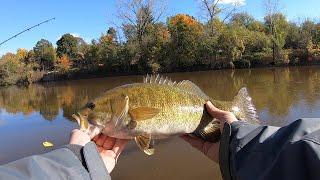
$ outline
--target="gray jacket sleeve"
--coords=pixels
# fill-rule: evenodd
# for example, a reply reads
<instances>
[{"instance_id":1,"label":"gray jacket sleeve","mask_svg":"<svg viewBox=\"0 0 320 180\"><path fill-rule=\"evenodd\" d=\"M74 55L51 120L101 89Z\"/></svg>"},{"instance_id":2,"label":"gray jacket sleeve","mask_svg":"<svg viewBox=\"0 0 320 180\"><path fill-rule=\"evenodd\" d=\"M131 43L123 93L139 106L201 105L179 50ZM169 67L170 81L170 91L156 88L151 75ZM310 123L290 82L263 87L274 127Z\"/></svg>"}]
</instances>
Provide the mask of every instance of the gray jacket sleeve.
<instances>
[{"instance_id":1,"label":"gray jacket sleeve","mask_svg":"<svg viewBox=\"0 0 320 180\"><path fill-rule=\"evenodd\" d=\"M247 180L254 179L270 179L274 180L279 179L284 180L288 179L292 180L299 179L320 179L320 119L300 119L287 126L281 128L269 126L261 126L253 125L243 122L235 122L230 125L225 124L220 143L220 167L223 178L227 180L232 179L243 179Z\"/></svg>"},{"instance_id":2,"label":"gray jacket sleeve","mask_svg":"<svg viewBox=\"0 0 320 180\"><path fill-rule=\"evenodd\" d=\"M94 143L90 142L83 147L75 145L67 146L50 152L45 154L40 155L36 155L28 157L15 161L5 165L0 166L0 179L20 180L23 179L39 179L43 180L48 179L69 179L79 180L98 179L104 179L111 180L111 178L107 171L102 159L101 158Z\"/></svg>"}]
</instances>

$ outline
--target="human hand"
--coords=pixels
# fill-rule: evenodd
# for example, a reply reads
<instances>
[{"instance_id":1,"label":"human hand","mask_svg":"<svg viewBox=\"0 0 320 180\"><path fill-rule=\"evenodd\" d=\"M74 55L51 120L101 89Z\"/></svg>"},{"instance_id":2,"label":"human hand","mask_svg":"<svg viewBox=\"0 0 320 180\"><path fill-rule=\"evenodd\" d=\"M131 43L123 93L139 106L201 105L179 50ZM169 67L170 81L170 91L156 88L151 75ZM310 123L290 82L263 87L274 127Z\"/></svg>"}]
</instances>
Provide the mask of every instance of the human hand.
<instances>
[{"instance_id":1,"label":"human hand","mask_svg":"<svg viewBox=\"0 0 320 180\"><path fill-rule=\"evenodd\" d=\"M101 157L109 173L113 170L117 162L117 160L119 156L123 150L128 140L117 139L113 138L100 134L91 139L95 142ZM86 133L78 129L76 129L72 131L70 139L69 144L74 144L83 146L89 142L91 141L91 140L90 136Z\"/></svg>"},{"instance_id":2,"label":"human hand","mask_svg":"<svg viewBox=\"0 0 320 180\"><path fill-rule=\"evenodd\" d=\"M101 134L99 134L93 138L93 140L96 144L99 152L109 173L113 170L117 162L119 156L123 150L126 144L129 140L118 139L114 138Z\"/></svg>"},{"instance_id":3,"label":"human hand","mask_svg":"<svg viewBox=\"0 0 320 180\"><path fill-rule=\"evenodd\" d=\"M202 140L202 139L185 134L180 137L183 139L187 142L192 146L200 151L210 159L217 163L219 163L219 148L220 142L216 143L213 143ZM206 108L209 114L214 118L218 119L220 122L220 132L224 131L223 130L224 123L226 122L230 124L235 121L238 121L236 117L235 117L233 113L225 111L223 111L217 108L209 101L206 104Z\"/></svg>"}]
</instances>

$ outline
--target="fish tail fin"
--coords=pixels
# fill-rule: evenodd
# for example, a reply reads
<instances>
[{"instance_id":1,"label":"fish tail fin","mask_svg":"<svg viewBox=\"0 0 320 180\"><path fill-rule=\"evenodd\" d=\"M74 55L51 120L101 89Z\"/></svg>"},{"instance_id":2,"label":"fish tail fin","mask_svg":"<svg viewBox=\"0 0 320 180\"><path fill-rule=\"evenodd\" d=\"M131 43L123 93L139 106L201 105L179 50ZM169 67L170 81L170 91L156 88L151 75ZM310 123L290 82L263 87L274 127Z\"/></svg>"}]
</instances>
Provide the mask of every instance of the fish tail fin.
<instances>
[{"instance_id":1,"label":"fish tail fin","mask_svg":"<svg viewBox=\"0 0 320 180\"><path fill-rule=\"evenodd\" d=\"M252 102L252 98L249 96L247 88L243 87L245 88L241 88L238 93L234 98L233 102L232 103L231 112L233 112L236 116L237 118L247 122L256 124L259 123L258 116L256 109Z\"/></svg>"}]
</instances>

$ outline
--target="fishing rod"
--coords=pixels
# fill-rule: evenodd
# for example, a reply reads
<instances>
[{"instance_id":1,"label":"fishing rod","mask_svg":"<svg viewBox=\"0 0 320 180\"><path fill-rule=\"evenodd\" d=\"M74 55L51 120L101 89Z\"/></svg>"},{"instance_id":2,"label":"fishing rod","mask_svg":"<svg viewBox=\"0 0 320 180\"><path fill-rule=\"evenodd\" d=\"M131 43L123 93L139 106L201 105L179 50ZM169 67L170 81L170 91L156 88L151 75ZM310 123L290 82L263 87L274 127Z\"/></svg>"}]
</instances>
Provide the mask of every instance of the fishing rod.
<instances>
[{"instance_id":1,"label":"fishing rod","mask_svg":"<svg viewBox=\"0 0 320 180\"><path fill-rule=\"evenodd\" d=\"M50 21L55 20L55 16L54 18L49 19L39 23L20 32L9 38L0 43L0 46L10 40L17 37L18 36L24 33L25 32L30 30L36 27L41 25L42 24L46 23Z\"/></svg>"}]
</instances>

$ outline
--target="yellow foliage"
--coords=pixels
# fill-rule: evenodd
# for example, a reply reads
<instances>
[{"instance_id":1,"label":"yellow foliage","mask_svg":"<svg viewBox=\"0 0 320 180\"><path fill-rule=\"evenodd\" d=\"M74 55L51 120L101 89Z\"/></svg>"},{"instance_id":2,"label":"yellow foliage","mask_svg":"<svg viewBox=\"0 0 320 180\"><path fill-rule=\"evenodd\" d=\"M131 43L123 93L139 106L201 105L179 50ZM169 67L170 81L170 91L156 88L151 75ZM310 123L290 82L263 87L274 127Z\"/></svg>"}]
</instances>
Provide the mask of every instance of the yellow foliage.
<instances>
[{"instance_id":1,"label":"yellow foliage","mask_svg":"<svg viewBox=\"0 0 320 180\"><path fill-rule=\"evenodd\" d=\"M20 61L25 59L28 55L28 51L26 49L20 48L17 50L16 57L19 61L20 59Z\"/></svg>"},{"instance_id":2,"label":"yellow foliage","mask_svg":"<svg viewBox=\"0 0 320 180\"><path fill-rule=\"evenodd\" d=\"M70 60L69 56L65 54L64 53L60 59L59 58L59 63L58 67L63 71L68 71L70 68L72 64L72 62Z\"/></svg>"}]
</instances>

